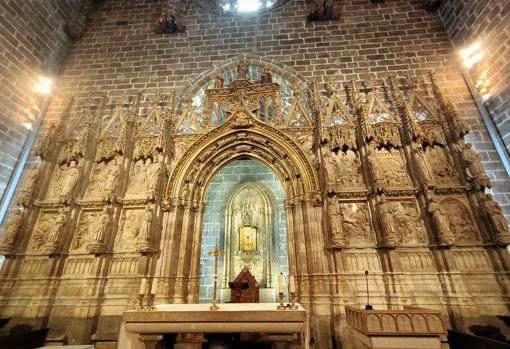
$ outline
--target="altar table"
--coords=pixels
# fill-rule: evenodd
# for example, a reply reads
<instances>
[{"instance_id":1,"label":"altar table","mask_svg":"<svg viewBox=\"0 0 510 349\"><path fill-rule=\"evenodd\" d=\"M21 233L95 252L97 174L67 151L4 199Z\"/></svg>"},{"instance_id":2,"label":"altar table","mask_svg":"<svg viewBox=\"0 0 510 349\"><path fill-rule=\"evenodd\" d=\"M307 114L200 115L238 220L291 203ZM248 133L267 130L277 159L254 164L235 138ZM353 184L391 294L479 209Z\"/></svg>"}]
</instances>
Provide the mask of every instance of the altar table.
<instances>
[{"instance_id":1,"label":"altar table","mask_svg":"<svg viewBox=\"0 0 510 349\"><path fill-rule=\"evenodd\" d=\"M144 349L144 345L139 341L144 341L146 349L153 346L161 339L161 335L167 333L195 334L204 333L258 333L281 334L299 334L301 341L301 348L308 348L309 336L308 316L305 309L301 306L296 310L276 310L277 304L271 303L228 303L219 305L221 309L214 311L209 310L210 304L170 304L156 305L156 311L127 311L123 313L117 349Z\"/></svg>"}]
</instances>

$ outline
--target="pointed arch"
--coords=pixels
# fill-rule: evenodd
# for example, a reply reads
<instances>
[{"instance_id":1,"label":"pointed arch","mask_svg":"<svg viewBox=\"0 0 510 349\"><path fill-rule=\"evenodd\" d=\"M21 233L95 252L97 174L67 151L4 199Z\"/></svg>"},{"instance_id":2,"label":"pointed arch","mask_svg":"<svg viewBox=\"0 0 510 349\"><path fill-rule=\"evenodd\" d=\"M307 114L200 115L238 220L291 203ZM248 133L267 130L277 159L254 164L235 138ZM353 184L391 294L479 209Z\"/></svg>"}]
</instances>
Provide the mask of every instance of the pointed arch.
<instances>
[{"instance_id":1,"label":"pointed arch","mask_svg":"<svg viewBox=\"0 0 510 349\"><path fill-rule=\"evenodd\" d=\"M275 172L285 187L286 198L309 198L311 194L319 193L319 180L317 174L305 153L301 149L297 142L282 132L252 117L248 118L248 124L239 124L240 117L234 115L221 126L202 136L187 149L177 164L168 183L166 195L173 205L183 205L192 204L196 206L203 200L204 189L219 170L232 160L241 157L251 157L263 163Z\"/></svg>"}]
</instances>

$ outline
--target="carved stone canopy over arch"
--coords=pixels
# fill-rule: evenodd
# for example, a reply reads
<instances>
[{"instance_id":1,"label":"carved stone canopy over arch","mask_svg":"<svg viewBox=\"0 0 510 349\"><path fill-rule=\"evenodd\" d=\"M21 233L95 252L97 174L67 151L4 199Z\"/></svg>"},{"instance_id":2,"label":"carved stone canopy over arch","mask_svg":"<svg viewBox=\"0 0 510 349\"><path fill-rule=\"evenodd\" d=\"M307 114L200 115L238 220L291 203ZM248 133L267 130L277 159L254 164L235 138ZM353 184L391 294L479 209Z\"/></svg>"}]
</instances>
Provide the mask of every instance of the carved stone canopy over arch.
<instances>
[{"instance_id":1,"label":"carved stone canopy over arch","mask_svg":"<svg viewBox=\"0 0 510 349\"><path fill-rule=\"evenodd\" d=\"M248 110L240 110L219 127L198 138L188 149L177 164L168 184L166 192L167 199L171 199L173 204L193 202L196 206L202 199L207 185L217 172L229 162L237 158L249 157L258 160L273 170L284 185L287 198L305 197L306 195L319 193L319 184L317 176L310 161L295 140L278 130L258 120Z\"/></svg>"}]
</instances>

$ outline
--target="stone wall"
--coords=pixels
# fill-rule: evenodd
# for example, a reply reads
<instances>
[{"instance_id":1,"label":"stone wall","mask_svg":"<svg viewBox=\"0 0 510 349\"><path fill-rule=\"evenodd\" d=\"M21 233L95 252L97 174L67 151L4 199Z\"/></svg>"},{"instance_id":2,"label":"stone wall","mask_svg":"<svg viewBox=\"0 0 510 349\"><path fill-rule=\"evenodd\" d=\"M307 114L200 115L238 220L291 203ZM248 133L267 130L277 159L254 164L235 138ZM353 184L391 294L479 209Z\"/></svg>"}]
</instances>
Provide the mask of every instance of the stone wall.
<instances>
[{"instance_id":1,"label":"stone wall","mask_svg":"<svg viewBox=\"0 0 510 349\"><path fill-rule=\"evenodd\" d=\"M208 256L208 252L212 250L217 245L224 250L225 214L226 204L234 188L240 184L247 182L256 182L263 185L272 195L276 205L274 209L277 220L276 231L277 237L271 239L279 242L274 251L279 253L272 258L278 263L282 272L286 275L288 274L287 236L284 206L284 194L283 189L278 178L269 168L254 160L235 160L221 170L209 185L206 195L204 219L202 233L200 281L200 302L208 302L212 299L213 275L214 266L212 257ZM220 258L219 270L222 270L223 258ZM220 284L222 279L220 274Z\"/></svg>"},{"instance_id":2,"label":"stone wall","mask_svg":"<svg viewBox=\"0 0 510 349\"><path fill-rule=\"evenodd\" d=\"M474 82L486 77L488 90L492 97L487 104L493 118L507 148L510 149L510 87L508 83L510 76L510 4L506 1L468 0L449 0L444 2L439 14L454 46L459 49L464 49L476 43L480 45L479 50L482 54L481 60L471 68L467 69Z\"/></svg>"},{"instance_id":3,"label":"stone wall","mask_svg":"<svg viewBox=\"0 0 510 349\"><path fill-rule=\"evenodd\" d=\"M69 42L63 30L63 26L73 15L80 0L50 0L46 1L30 0L23 1L5 0L0 3L0 51L2 55L0 62L0 121L0 198L3 193L18 159L27 135L37 113L33 105L40 106L42 101L40 97L34 91L34 86L40 75L55 77L59 71L60 66L69 46Z\"/></svg>"}]
</instances>

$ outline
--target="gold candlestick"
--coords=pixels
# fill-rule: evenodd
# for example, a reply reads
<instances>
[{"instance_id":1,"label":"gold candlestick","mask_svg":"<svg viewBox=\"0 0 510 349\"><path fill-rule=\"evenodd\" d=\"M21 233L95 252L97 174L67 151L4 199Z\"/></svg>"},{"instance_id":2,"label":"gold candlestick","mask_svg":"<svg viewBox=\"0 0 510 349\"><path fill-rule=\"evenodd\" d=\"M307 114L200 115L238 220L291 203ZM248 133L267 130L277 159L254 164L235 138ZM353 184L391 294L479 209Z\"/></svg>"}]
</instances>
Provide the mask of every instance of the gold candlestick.
<instances>
[{"instance_id":1,"label":"gold candlestick","mask_svg":"<svg viewBox=\"0 0 510 349\"><path fill-rule=\"evenodd\" d=\"M137 298L138 302L138 306L136 308L137 311L141 311L144 310L143 302L144 296L144 294L138 294Z\"/></svg>"},{"instance_id":2,"label":"gold candlestick","mask_svg":"<svg viewBox=\"0 0 510 349\"><path fill-rule=\"evenodd\" d=\"M154 303L155 294L149 294L147 298L147 307L144 309L150 311L156 310L156 306L155 308Z\"/></svg>"},{"instance_id":3,"label":"gold candlestick","mask_svg":"<svg viewBox=\"0 0 510 349\"><path fill-rule=\"evenodd\" d=\"M298 310L299 308L299 307L296 303L296 301L297 297L295 292L291 292L290 294L291 302L290 309L293 310Z\"/></svg>"},{"instance_id":4,"label":"gold candlestick","mask_svg":"<svg viewBox=\"0 0 510 349\"><path fill-rule=\"evenodd\" d=\"M285 293L281 292L279 294L279 301L281 303L277 306L277 310L285 310L286 308L287 307L283 304L284 298L284 294Z\"/></svg>"},{"instance_id":5,"label":"gold candlestick","mask_svg":"<svg viewBox=\"0 0 510 349\"><path fill-rule=\"evenodd\" d=\"M213 311L217 310L220 308L217 304L216 294L217 290L218 272L218 259L219 257L224 255L224 252L220 251L217 245L216 245L214 250L208 253L209 256L213 256L214 258L214 278L213 297L212 304L210 308L209 309Z\"/></svg>"}]
</instances>

